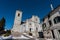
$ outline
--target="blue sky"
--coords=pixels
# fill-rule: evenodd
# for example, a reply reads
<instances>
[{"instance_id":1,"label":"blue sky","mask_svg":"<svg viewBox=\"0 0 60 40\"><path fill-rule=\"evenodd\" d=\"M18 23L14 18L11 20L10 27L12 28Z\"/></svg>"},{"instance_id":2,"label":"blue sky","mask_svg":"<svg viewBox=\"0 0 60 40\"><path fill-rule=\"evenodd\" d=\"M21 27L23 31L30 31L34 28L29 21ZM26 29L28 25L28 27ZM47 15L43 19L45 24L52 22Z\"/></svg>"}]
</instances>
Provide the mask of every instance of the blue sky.
<instances>
[{"instance_id":1,"label":"blue sky","mask_svg":"<svg viewBox=\"0 0 60 40\"><path fill-rule=\"evenodd\" d=\"M37 16L41 18L39 19L41 19L51 11L50 4L52 3L48 0L0 0L0 20L3 16L6 20L5 30L6 29L11 29L13 25L14 21L15 14L16 10L22 10L23 14L22 19L22 21L28 19L29 17L30 19L32 15L37 15ZM56 8L59 4L60 6L60 0L52 0L53 7Z\"/></svg>"}]
</instances>

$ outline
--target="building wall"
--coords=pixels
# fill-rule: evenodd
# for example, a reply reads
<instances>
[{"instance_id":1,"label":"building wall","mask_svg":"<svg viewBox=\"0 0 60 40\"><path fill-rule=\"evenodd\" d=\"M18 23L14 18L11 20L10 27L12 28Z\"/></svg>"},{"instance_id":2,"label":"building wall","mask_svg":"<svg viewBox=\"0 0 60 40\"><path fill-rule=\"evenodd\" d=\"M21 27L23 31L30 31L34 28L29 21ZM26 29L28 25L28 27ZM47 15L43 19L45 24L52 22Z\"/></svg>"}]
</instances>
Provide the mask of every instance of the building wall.
<instances>
[{"instance_id":1,"label":"building wall","mask_svg":"<svg viewBox=\"0 0 60 40\"><path fill-rule=\"evenodd\" d=\"M46 30L44 31L44 35L46 38L49 37L47 33L48 32L47 29L49 29L51 31L52 29L56 40L59 40L60 39L60 35L58 31L59 29L60 31L60 23L56 23L55 25L54 20L54 18L58 16L60 16L60 8L59 10L55 12L56 11L52 12L54 14L49 16L51 17L47 18L49 17L45 18L45 19L43 23L46 23ZM52 34L53 36L52 32L49 33L52 33L50 35L52 39L53 37ZM52 25L49 24L49 21L53 22L51 23Z\"/></svg>"},{"instance_id":2,"label":"building wall","mask_svg":"<svg viewBox=\"0 0 60 40\"><path fill-rule=\"evenodd\" d=\"M59 24L55 24L54 22L54 18L58 16L60 16L59 11L57 12L53 15L51 16L49 20L53 21L52 22L52 27L55 27L60 26L60 22Z\"/></svg>"},{"instance_id":3,"label":"building wall","mask_svg":"<svg viewBox=\"0 0 60 40\"><path fill-rule=\"evenodd\" d=\"M28 22L26 24L29 24L27 26L28 29L27 30L29 30L28 33L32 33L33 36L38 37L36 35L38 35L38 31L41 31L42 30L42 27L40 26L40 19L37 16L32 16L32 18L31 18L25 22ZM31 28L31 31L30 31L30 28ZM41 27L41 28L40 27ZM37 30L36 29L37 29ZM39 29L40 29L40 30Z\"/></svg>"},{"instance_id":4,"label":"building wall","mask_svg":"<svg viewBox=\"0 0 60 40\"><path fill-rule=\"evenodd\" d=\"M26 20L25 23L22 24L21 27L23 34L24 32L28 34L31 33L33 35L31 36L38 37L39 36L38 33L39 32L43 31L42 30L42 26L40 25L40 21L39 17L35 16L32 16L32 18ZM25 26L26 27L23 26L24 24ZM24 31L24 29L25 29L25 30Z\"/></svg>"},{"instance_id":5,"label":"building wall","mask_svg":"<svg viewBox=\"0 0 60 40\"><path fill-rule=\"evenodd\" d=\"M58 40L59 40L60 36L59 38L60 35L58 31L59 29L60 31L60 23L55 24L54 22L54 18L58 16L60 16L60 14L58 10L57 12L53 13L55 14L51 16L49 20L53 21L52 22L52 26L49 28L52 29L54 32L55 38Z\"/></svg>"},{"instance_id":6,"label":"building wall","mask_svg":"<svg viewBox=\"0 0 60 40\"><path fill-rule=\"evenodd\" d=\"M47 25L43 28L44 38L52 38L52 33L50 29L49 28L49 21L48 17L46 17L43 23L43 24ZM42 27L43 27L43 26L42 25Z\"/></svg>"}]
</instances>

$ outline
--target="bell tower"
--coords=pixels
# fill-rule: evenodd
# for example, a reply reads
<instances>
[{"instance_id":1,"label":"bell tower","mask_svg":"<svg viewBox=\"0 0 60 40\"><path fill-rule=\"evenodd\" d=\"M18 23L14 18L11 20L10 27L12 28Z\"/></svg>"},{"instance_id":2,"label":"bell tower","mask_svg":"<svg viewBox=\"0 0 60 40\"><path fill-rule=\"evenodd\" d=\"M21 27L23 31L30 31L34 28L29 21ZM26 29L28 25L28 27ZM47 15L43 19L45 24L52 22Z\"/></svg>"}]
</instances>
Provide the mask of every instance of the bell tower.
<instances>
[{"instance_id":1,"label":"bell tower","mask_svg":"<svg viewBox=\"0 0 60 40\"><path fill-rule=\"evenodd\" d=\"M20 25L21 23L22 15L22 11L16 10L15 18L14 23L14 25Z\"/></svg>"},{"instance_id":2,"label":"bell tower","mask_svg":"<svg viewBox=\"0 0 60 40\"><path fill-rule=\"evenodd\" d=\"M11 30L11 34L15 36L16 35L19 36L17 34L20 33L20 24L21 24L21 19L22 19L22 11L16 10L15 19L14 19L14 24L12 30ZM16 34L14 35L14 34Z\"/></svg>"}]
</instances>

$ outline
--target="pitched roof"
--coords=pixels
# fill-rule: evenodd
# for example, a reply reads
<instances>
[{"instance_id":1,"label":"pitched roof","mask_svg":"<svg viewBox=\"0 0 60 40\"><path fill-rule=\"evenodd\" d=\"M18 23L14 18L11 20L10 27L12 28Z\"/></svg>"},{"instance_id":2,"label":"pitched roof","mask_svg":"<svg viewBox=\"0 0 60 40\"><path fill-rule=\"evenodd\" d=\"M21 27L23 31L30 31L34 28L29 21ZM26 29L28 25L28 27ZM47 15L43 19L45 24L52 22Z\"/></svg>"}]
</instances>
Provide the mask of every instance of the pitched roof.
<instances>
[{"instance_id":1,"label":"pitched roof","mask_svg":"<svg viewBox=\"0 0 60 40\"><path fill-rule=\"evenodd\" d=\"M45 18L48 18L48 16L52 16L55 12L59 11L60 7L60 5L58 5L55 9L50 12L49 13L49 14L44 17L43 20L43 22Z\"/></svg>"}]
</instances>

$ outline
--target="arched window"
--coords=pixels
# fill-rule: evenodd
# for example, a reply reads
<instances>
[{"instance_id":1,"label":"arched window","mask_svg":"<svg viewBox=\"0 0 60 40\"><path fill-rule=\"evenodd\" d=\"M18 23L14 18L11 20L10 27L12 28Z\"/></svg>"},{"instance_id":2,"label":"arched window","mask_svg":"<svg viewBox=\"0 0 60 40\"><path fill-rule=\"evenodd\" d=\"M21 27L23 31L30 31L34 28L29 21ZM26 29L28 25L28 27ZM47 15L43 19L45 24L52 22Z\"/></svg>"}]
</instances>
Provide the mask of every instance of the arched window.
<instances>
[{"instance_id":1,"label":"arched window","mask_svg":"<svg viewBox=\"0 0 60 40\"><path fill-rule=\"evenodd\" d=\"M54 18L54 23L56 24L60 22L60 16L58 16Z\"/></svg>"},{"instance_id":2,"label":"arched window","mask_svg":"<svg viewBox=\"0 0 60 40\"><path fill-rule=\"evenodd\" d=\"M20 13L18 13L18 18L20 15Z\"/></svg>"},{"instance_id":3,"label":"arched window","mask_svg":"<svg viewBox=\"0 0 60 40\"><path fill-rule=\"evenodd\" d=\"M31 29L30 27L30 31L31 33Z\"/></svg>"},{"instance_id":4,"label":"arched window","mask_svg":"<svg viewBox=\"0 0 60 40\"><path fill-rule=\"evenodd\" d=\"M44 30L46 27L46 23L43 23L42 26Z\"/></svg>"},{"instance_id":5,"label":"arched window","mask_svg":"<svg viewBox=\"0 0 60 40\"><path fill-rule=\"evenodd\" d=\"M51 27L52 23L51 20L49 20L49 24Z\"/></svg>"}]
</instances>

